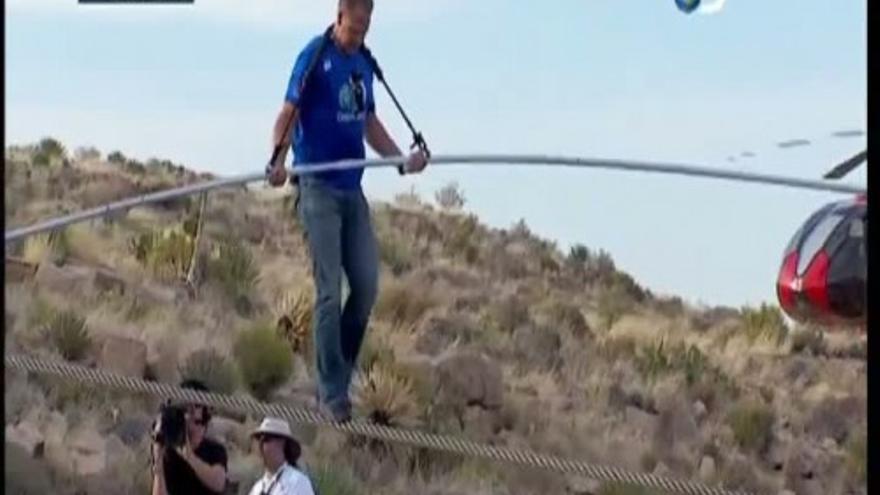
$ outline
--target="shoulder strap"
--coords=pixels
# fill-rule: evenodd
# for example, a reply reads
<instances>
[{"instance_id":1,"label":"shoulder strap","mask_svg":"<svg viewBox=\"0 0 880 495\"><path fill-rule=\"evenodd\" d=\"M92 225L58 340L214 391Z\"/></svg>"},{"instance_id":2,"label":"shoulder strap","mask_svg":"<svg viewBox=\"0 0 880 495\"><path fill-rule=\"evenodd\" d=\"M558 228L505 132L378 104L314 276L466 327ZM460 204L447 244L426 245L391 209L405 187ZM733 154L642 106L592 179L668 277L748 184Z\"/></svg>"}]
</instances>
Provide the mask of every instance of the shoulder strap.
<instances>
[{"instance_id":1,"label":"shoulder strap","mask_svg":"<svg viewBox=\"0 0 880 495\"><path fill-rule=\"evenodd\" d=\"M326 29L322 37L318 47L313 54L305 71L300 84L300 98L301 100L307 84L325 49L331 38L333 26L332 25Z\"/></svg>"}]
</instances>

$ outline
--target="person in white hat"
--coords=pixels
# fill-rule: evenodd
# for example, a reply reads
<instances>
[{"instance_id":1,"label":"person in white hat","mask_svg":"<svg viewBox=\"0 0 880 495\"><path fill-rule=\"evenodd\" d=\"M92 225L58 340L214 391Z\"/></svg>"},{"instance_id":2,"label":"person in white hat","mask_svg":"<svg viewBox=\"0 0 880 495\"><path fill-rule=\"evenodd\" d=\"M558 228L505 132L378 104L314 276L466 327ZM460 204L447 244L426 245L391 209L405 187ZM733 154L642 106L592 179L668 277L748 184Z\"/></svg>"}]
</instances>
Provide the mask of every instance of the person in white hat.
<instances>
[{"instance_id":1,"label":"person in white hat","mask_svg":"<svg viewBox=\"0 0 880 495\"><path fill-rule=\"evenodd\" d=\"M278 418L266 417L252 435L257 445L265 470L263 476L257 480L248 494L253 495L315 495L311 482L308 477L297 468L297 463L301 453L301 446L292 434L288 422Z\"/></svg>"}]
</instances>

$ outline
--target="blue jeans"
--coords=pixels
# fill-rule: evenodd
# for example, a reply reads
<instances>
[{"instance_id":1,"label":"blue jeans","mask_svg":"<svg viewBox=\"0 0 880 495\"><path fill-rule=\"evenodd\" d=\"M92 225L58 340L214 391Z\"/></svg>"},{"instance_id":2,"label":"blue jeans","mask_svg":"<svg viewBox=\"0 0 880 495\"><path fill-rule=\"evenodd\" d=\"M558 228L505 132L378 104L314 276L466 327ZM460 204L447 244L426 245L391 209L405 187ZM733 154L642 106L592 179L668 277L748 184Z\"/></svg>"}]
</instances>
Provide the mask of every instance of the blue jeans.
<instances>
[{"instance_id":1,"label":"blue jeans","mask_svg":"<svg viewBox=\"0 0 880 495\"><path fill-rule=\"evenodd\" d=\"M369 206L361 190L338 190L322 184L317 178L300 177L297 210L304 229L312 259L316 293L313 330L318 374L318 390L320 400L332 408L350 405L348 392L352 376L378 290L378 249L371 223ZM349 286L350 291L343 308L341 297L343 269Z\"/></svg>"}]
</instances>

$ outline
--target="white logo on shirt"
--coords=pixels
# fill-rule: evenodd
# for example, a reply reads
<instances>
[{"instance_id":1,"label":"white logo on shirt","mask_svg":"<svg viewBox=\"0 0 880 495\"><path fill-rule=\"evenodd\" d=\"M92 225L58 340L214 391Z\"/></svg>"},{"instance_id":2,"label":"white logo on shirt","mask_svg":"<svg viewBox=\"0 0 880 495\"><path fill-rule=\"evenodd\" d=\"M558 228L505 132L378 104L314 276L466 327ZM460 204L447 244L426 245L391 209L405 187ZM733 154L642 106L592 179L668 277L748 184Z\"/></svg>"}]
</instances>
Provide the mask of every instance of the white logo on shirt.
<instances>
[{"instance_id":1,"label":"white logo on shirt","mask_svg":"<svg viewBox=\"0 0 880 495\"><path fill-rule=\"evenodd\" d=\"M323 70L326 72L328 72L331 68L331 62L329 58L328 58L324 60L323 66Z\"/></svg>"}]
</instances>

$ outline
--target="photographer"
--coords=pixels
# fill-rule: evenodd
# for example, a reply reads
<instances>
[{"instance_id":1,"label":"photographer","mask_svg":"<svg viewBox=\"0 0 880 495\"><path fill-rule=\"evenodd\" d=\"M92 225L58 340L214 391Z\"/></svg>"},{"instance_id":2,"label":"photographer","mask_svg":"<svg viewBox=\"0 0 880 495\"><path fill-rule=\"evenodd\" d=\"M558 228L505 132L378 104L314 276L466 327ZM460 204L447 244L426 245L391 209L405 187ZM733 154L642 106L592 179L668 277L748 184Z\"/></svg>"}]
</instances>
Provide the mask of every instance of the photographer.
<instances>
[{"instance_id":1,"label":"photographer","mask_svg":"<svg viewBox=\"0 0 880 495\"><path fill-rule=\"evenodd\" d=\"M227 455L226 449L216 441L205 437L210 415L208 407L198 404L186 404L177 406L165 405L153 433L152 454L152 468L153 474L152 495L213 494L223 494L226 485ZM181 383L181 387L207 392L207 387L195 380L186 380Z\"/></svg>"}]
</instances>

